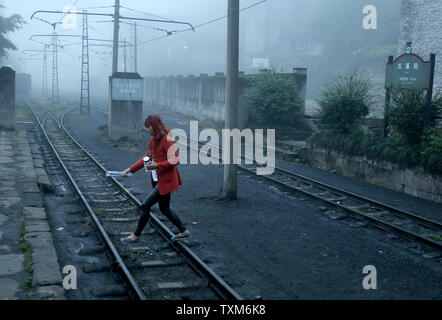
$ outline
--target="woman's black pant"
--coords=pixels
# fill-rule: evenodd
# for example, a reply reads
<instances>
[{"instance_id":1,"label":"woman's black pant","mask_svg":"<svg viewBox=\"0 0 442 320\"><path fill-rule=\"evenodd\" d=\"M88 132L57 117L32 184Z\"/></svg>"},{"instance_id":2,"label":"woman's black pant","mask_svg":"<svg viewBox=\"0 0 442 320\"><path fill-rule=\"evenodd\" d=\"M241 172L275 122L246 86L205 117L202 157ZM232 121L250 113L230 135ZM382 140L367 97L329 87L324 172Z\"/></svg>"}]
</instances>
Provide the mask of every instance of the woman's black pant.
<instances>
[{"instance_id":1,"label":"woman's black pant","mask_svg":"<svg viewBox=\"0 0 442 320\"><path fill-rule=\"evenodd\" d=\"M159 207L161 212L179 229L181 233L185 231L186 228L180 219L170 208L170 200L171 194L160 195L157 184L143 203L141 207L142 211L142 215L139 220L137 228L134 234L135 236L139 237L147 224L150 218L150 211L152 206L157 202L159 203Z\"/></svg>"}]
</instances>

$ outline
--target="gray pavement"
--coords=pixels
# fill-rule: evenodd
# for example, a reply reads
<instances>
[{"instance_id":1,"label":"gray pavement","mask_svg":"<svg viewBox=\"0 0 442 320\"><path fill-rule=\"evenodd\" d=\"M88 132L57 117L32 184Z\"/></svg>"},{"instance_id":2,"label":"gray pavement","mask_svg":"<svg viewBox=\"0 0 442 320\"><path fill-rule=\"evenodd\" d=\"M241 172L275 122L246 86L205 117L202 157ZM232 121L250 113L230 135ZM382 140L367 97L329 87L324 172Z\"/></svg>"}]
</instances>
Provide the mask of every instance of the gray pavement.
<instances>
[{"instance_id":1,"label":"gray pavement","mask_svg":"<svg viewBox=\"0 0 442 320\"><path fill-rule=\"evenodd\" d=\"M64 299L64 291L61 285L62 277L43 202L41 189L50 187L50 182L43 167L42 158L39 148L30 146L26 129L16 131L0 131L0 300L49 299Z\"/></svg>"}]
</instances>

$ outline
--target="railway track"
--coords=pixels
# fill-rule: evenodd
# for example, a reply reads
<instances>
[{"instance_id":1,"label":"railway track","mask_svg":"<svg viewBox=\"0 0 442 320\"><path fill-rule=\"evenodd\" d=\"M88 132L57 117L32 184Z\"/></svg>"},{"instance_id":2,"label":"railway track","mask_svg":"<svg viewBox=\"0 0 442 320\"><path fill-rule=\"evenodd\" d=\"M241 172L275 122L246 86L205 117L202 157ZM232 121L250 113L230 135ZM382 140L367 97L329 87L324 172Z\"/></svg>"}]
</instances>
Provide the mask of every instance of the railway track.
<instances>
[{"instance_id":1,"label":"railway track","mask_svg":"<svg viewBox=\"0 0 442 320\"><path fill-rule=\"evenodd\" d=\"M30 108L43 134L85 208L89 214L114 260L127 282L131 297L138 299L178 300L182 299L197 300L242 300L241 296L220 277L203 261L195 254L186 241L171 242L170 238L173 234L166 219L162 221L156 214L152 212L149 227L145 231L146 236L141 239L136 245L129 246L120 242L120 238L131 233L138 220L140 201L116 179L106 177L107 170L85 149L76 141L64 126L64 118L69 111L62 113L60 121L48 110L34 102L27 101L23 103ZM36 107L40 110L39 115L35 112Z\"/></svg>"},{"instance_id":2,"label":"railway track","mask_svg":"<svg viewBox=\"0 0 442 320\"><path fill-rule=\"evenodd\" d=\"M384 231L396 233L411 239L422 242L438 250L442 250L442 224L438 222L394 207L338 188L281 168L275 166L275 172L269 176L256 176L256 170L260 165L252 159L247 159L253 161L253 164L246 164L238 165L238 168L259 178L270 182L282 187L287 190L296 192L320 201L329 206L334 207L337 211L344 212L353 218L366 221ZM105 114L109 112L98 106L99 111ZM222 149L214 145L210 145L215 148ZM242 160L247 160L243 155ZM187 138L189 142L192 139Z\"/></svg>"}]
</instances>

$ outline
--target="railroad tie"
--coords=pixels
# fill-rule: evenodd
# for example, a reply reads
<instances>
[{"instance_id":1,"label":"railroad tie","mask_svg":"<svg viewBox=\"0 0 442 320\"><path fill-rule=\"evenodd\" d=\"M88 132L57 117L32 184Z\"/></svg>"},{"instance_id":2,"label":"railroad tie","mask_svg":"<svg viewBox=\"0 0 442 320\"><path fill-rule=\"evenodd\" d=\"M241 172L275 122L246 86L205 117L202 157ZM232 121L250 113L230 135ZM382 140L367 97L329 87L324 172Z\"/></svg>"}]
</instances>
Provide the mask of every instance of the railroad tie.
<instances>
[{"instance_id":1,"label":"railroad tie","mask_svg":"<svg viewBox=\"0 0 442 320\"><path fill-rule=\"evenodd\" d=\"M171 261L161 260L145 260L140 262L140 266L143 267L147 268L162 267L175 266L183 264L185 262L182 260L175 260Z\"/></svg>"}]
</instances>

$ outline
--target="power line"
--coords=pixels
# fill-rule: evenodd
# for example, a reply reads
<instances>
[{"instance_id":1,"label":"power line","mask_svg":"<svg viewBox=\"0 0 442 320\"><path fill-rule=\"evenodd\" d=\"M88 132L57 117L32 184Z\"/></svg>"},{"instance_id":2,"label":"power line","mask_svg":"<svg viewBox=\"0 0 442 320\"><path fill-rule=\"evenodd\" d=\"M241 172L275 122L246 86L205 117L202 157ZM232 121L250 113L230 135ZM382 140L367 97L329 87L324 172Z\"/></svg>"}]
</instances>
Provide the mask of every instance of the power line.
<instances>
[{"instance_id":1,"label":"power line","mask_svg":"<svg viewBox=\"0 0 442 320\"><path fill-rule=\"evenodd\" d=\"M134 12L143 14L154 17L166 20L168 20L172 21L174 19L171 19L155 15L150 13L137 10L129 8L122 6L120 6L121 8Z\"/></svg>"},{"instance_id":2,"label":"power line","mask_svg":"<svg viewBox=\"0 0 442 320\"><path fill-rule=\"evenodd\" d=\"M165 38L172 35L179 33L190 31L193 29L189 28L188 29L169 31L166 35L152 39L142 42L141 42L137 45L141 45ZM220 20L227 18L227 15L224 15L224 16L217 18L207 22L201 24L194 27L195 30L202 27ZM262 0L252 5L246 7L242 9L240 9L240 12L247 10L263 3L267 1L268 0Z\"/></svg>"}]
</instances>

